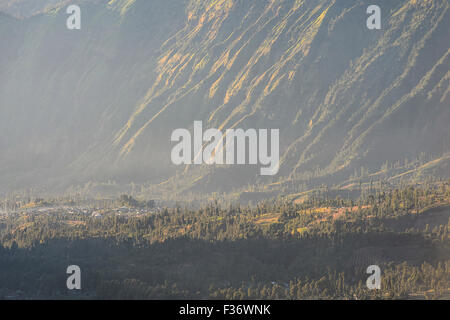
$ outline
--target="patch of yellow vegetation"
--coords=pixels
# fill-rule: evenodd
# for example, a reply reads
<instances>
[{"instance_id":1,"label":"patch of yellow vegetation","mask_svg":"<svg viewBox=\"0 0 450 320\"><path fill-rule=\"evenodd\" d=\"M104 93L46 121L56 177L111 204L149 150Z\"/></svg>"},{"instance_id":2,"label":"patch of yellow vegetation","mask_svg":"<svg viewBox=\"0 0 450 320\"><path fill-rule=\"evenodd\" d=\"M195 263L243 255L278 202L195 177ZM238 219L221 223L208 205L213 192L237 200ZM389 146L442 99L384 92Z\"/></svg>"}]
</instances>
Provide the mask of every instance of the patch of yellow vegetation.
<instances>
[{"instance_id":1,"label":"patch of yellow vegetation","mask_svg":"<svg viewBox=\"0 0 450 320\"><path fill-rule=\"evenodd\" d=\"M281 81L285 76L284 74L283 74L274 81L271 80L264 90L264 94L267 95L274 91Z\"/></svg>"},{"instance_id":2,"label":"patch of yellow vegetation","mask_svg":"<svg viewBox=\"0 0 450 320\"><path fill-rule=\"evenodd\" d=\"M243 48L242 46L237 52L229 61L226 66L228 71L229 70L230 70L236 59L240 53Z\"/></svg>"},{"instance_id":3,"label":"patch of yellow vegetation","mask_svg":"<svg viewBox=\"0 0 450 320\"><path fill-rule=\"evenodd\" d=\"M21 207L21 209L27 209L39 207L41 204L42 203L31 202L27 204L26 204Z\"/></svg>"},{"instance_id":4,"label":"patch of yellow vegetation","mask_svg":"<svg viewBox=\"0 0 450 320\"><path fill-rule=\"evenodd\" d=\"M281 213L268 213L259 217L255 222L256 225L269 225L278 222L281 215Z\"/></svg>"},{"instance_id":5,"label":"patch of yellow vegetation","mask_svg":"<svg viewBox=\"0 0 450 320\"><path fill-rule=\"evenodd\" d=\"M64 221L64 223L72 227L74 227L82 225L86 225L86 222L84 221L68 220L66 221Z\"/></svg>"},{"instance_id":6,"label":"patch of yellow vegetation","mask_svg":"<svg viewBox=\"0 0 450 320\"><path fill-rule=\"evenodd\" d=\"M222 74L212 85L209 92L209 98L215 97L214 96L218 88L220 83L223 78L224 74Z\"/></svg>"},{"instance_id":7,"label":"patch of yellow vegetation","mask_svg":"<svg viewBox=\"0 0 450 320\"><path fill-rule=\"evenodd\" d=\"M111 7L119 11L121 15L124 15L128 10L135 2L137 0L112 0L107 4Z\"/></svg>"},{"instance_id":8,"label":"patch of yellow vegetation","mask_svg":"<svg viewBox=\"0 0 450 320\"><path fill-rule=\"evenodd\" d=\"M316 20L315 19L314 25L320 25L323 21L330 7L328 7L328 8L324 10Z\"/></svg>"},{"instance_id":9,"label":"patch of yellow vegetation","mask_svg":"<svg viewBox=\"0 0 450 320\"><path fill-rule=\"evenodd\" d=\"M301 7L304 3L304 0L296 0L292 8L293 11L295 11Z\"/></svg>"},{"instance_id":10,"label":"patch of yellow vegetation","mask_svg":"<svg viewBox=\"0 0 450 320\"><path fill-rule=\"evenodd\" d=\"M250 69L247 69L247 71L237 79L235 80L230 89L228 89L224 99L224 104L228 103L230 99L238 93L241 89L244 82L247 78L249 75Z\"/></svg>"},{"instance_id":11,"label":"patch of yellow vegetation","mask_svg":"<svg viewBox=\"0 0 450 320\"><path fill-rule=\"evenodd\" d=\"M314 208L313 211L317 213L331 213L332 209L329 207L320 207L318 208Z\"/></svg>"},{"instance_id":12,"label":"patch of yellow vegetation","mask_svg":"<svg viewBox=\"0 0 450 320\"><path fill-rule=\"evenodd\" d=\"M305 202L307 199L308 201L308 197L306 194L305 196L301 196L297 198L293 201L296 204L301 204Z\"/></svg>"},{"instance_id":13,"label":"patch of yellow vegetation","mask_svg":"<svg viewBox=\"0 0 450 320\"><path fill-rule=\"evenodd\" d=\"M288 75L289 82L290 81L292 81L294 77L296 72L294 71L290 71Z\"/></svg>"},{"instance_id":14,"label":"patch of yellow vegetation","mask_svg":"<svg viewBox=\"0 0 450 320\"><path fill-rule=\"evenodd\" d=\"M193 184L203 179L204 176L199 176L199 177L193 180L192 183Z\"/></svg>"},{"instance_id":15,"label":"patch of yellow vegetation","mask_svg":"<svg viewBox=\"0 0 450 320\"><path fill-rule=\"evenodd\" d=\"M165 63L166 65L166 63L173 52L173 50L169 50L166 54L159 59L158 64L159 68L162 68Z\"/></svg>"},{"instance_id":16,"label":"patch of yellow vegetation","mask_svg":"<svg viewBox=\"0 0 450 320\"><path fill-rule=\"evenodd\" d=\"M209 60L208 55L207 55L203 57L201 61L194 66L193 70L196 71L204 69Z\"/></svg>"},{"instance_id":17,"label":"patch of yellow vegetation","mask_svg":"<svg viewBox=\"0 0 450 320\"><path fill-rule=\"evenodd\" d=\"M34 222L27 222L22 224L12 231L12 234L16 233L16 232L25 230L25 229L34 225Z\"/></svg>"},{"instance_id":18,"label":"patch of yellow vegetation","mask_svg":"<svg viewBox=\"0 0 450 320\"><path fill-rule=\"evenodd\" d=\"M306 57L309 54L310 46L318 31L331 5L326 9L324 10L314 22L310 28L308 34L307 42L306 40L303 47L303 52Z\"/></svg>"},{"instance_id":19,"label":"patch of yellow vegetation","mask_svg":"<svg viewBox=\"0 0 450 320\"><path fill-rule=\"evenodd\" d=\"M226 52L222 54L220 58L216 61L211 69L210 74L212 74L216 72L220 67L225 65L228 63L229 55L229 50L226 51Z\"/></svg>"},{"instance_id":20,"label":"patch of yellow vegetation","mask_svg":"<svg viewBox=\"0 0 450 320\"><path fill-rule=\"evenodd\" d=\"M178 65L176 69L173 73L174 75L172 80L171 83L172 87L175 83L175 81L177 78L189 64L195 55L196 54L192 54L189 56L190 55L186 55L182 62Z\"/></svg>"},{"instance_id":21,"label":"patch of yellow vegetation","mask_svg":"<svg viewBox=\"0 0 450 320\"><path fill-rule=\"evenodd\" d=\"M409 5L407 2L405 5L404 5L391 16L394 17L405 11ZM415 1L413 0L411 2L411 4L415 4Z\"/></svg>"},{"instance_id":22,"label":"patch of yellow vegetation","mask_svg":"<svg viewBox=\"0 0 450 320\"><path fill-rule=\"evenodd\" d=\"M309 229L306 227L301 227L296 229L297 233L300 233L301 234L307 231Z\"/></svg>"}]
</instances>

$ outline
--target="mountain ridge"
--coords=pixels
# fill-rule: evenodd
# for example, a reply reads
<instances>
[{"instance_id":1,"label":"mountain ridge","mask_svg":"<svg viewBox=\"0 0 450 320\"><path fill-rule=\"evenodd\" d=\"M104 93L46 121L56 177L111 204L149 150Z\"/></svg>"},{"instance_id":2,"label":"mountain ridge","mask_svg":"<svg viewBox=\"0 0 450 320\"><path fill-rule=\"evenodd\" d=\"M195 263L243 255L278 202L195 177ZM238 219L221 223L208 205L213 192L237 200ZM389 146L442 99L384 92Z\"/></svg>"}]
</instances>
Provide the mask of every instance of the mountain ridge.
<instances>
[{"instance_id":1,"label":"mountain ridge","mask_svg":"<svg viewBox=\"0 0 450 320\"><path fill-rule=\"evenodd\" d=\"M231 192L248 184L264 189L303 188L313 188L317 183L340 184L357 171L369 176L387 162L391 164L406 160L414 163L423 152L435 160L448 153L449 87L449 15L447 2L378 1L383 13L383 30L368 30L365 26L367 2L361 1L264 1L256 3L226 0L215 1L149 2L137 0L105 3L83 4L83 28L78 35L62 29L65 13L60 12L54 17L45 14L25 20L25 25L37 23L45 38L52 32L65 44L58 47L53 40L48 43L58 52L69 49L71 41L81 42L79 53L66 59L54 53L52 60L65 67L48 72L48 78L63 80L68 69L77 92L71 99L74 110L70 111L77 122L65 117L66 108L53 120L66 140L47 144L50 152L59 151L62 159L49 161L57 168L43 168L53 176L36 178L36 167L16 187L23 187L31 180L50 181L60 186L95 181L115 180L125 184L133 182L154 185L148 189L155 193L159 182L169 181L174 193L215 191ZM191 128L194 120L201 120L215 128L280 128L281 165L278 177L265 179L257 176L256 168L202 166L179 168L170 164L170 132L177 128ZM56 84L50 84L46 97L30 83L39 105L50 105L48 114L58 114L56 106L65 98L55 98ZM5 73L0 73L1 105L19 104L18 82L4 87ZM36 121L38 142L48 141L55 131L41 132L48 119ZM15 62L9 71L21 80L28 71ZM50 31L49 22L62 24L58 30ZM36 71L43 59L36 59L30 66ZM29 53L43 52L43 47L31 47ZM10 159L25 153L20 146ZM5 148L13 151L12 142L2 142ZM14 119L18 108L8 109ZM18 121L30 126L26 116ZM18 59L30 62L30 55ZM0 163L12 163L4 157ZM71 92L68 85L61 92ZM91 62L85 68L83 59ZM20 47L20 39L12 43ZM17 171L8 169L2 174ZM23 105L30 105L25 97ZM84 131L84 138L76 129Z\"/></svg>"}]
</instances>

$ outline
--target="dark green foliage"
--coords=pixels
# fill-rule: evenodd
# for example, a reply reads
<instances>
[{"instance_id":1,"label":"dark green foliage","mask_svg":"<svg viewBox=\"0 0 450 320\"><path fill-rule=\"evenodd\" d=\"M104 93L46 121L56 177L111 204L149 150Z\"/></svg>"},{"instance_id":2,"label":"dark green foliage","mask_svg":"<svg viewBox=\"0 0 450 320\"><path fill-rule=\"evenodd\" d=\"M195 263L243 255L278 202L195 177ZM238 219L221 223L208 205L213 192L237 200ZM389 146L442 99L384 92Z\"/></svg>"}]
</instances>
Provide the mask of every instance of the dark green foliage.
<instances>
[{"instance_id":1,"label":"dark green foliage","mask_svg":"<svg viewBox=\"0 0 450 320\"><path fill-rule=\"evenodd\" d=\"M447 295L450 282L449 207L445 204L449 197L448 184L436 187L375 191L357 201L313 197L301 204L279 201L261 203L255 207L229 206L226 210L214 203L199 210L168 208L141 216L107 215L98 219L82 213L28 214L11 214L0 222L0 296L7 297L10 292L20 290L23 297L56 298L71 297L65 286L67 266L73 264L81 266L83 289L79 298L130 299L186 299L190 298L235 299L351 299L434 298ZM366 268L373 264L380 265L382 272L382 289L373 291L366 288ZM339 217L328 214L324 208L354 210Z\"/></svg>"}]
</instances>

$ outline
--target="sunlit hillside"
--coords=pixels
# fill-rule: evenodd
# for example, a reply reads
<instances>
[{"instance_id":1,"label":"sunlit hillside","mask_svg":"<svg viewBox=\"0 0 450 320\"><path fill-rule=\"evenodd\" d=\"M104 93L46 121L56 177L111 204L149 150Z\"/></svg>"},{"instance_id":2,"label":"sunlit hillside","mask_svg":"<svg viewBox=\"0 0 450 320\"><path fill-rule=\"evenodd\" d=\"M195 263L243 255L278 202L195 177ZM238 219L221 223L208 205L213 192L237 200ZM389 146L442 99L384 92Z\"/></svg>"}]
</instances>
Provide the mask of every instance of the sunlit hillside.
<instances>
[{"instance_id":1,"label":"sunlit hillside","mask_svg":"<svg viewBox=\"0 0 450 320\"><path fill-rule=\"evenodd\" d=\"M91 185L114 184L113 193L136 183L144 194L179 197L208 192L240 193L245 192L287 193L294 194L322 186L337 187L385 179L448 176L449 148L449 1L379 1L382 12L382 30L369 30L366 26L366 1L303 0L267 1L223 0L217 1L174 1L114 1L81 1L82 29L78 31L67 30L64 6L21 20L0 14L0 40L8 45L0 54L0 148L0 171L2 192L26 188L59 191ZM205 126L217 128L280 128L280 171L274 177L260 177L256 166L174 166L170 159L170 133L177 128L192 129L194 120L202 120Z\"/></svg>"}]
</instances>

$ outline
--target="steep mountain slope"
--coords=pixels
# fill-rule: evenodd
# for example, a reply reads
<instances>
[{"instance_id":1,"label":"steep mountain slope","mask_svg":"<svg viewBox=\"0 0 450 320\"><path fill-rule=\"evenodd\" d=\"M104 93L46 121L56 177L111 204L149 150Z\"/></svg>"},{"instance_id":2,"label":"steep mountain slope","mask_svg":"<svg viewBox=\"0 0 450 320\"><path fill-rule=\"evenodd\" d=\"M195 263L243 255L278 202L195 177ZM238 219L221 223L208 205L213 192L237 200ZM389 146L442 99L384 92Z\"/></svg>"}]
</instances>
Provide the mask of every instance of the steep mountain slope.
<instances>
[{"instance_id":1,"label":"steep mountain slope","mask_svg":"<svg viewBox=\"0 0 450 320\"><path fill-rule=\"evenodd\" d=\"M8 29L3 29L2 39L11 55L2 54L2 59L0 95L2 137L0 143L3 151L0 164L2 183L14 187L46 185L55 176L57 181L64 181L67 174L72 181L84 173L71 171L67 166L74 160L111 142L110 138L128 116L134 106L152 82L158 49L164 40L164 32L175 32L178 20L182 21L184 13L181 9L177 18L175 9L180 1L153 3L145 2L133 9L130 17L123 16L119 8L108 6L104 2L100 4L87 2L82 3L82 31L67 31L65 10L58 10L21 21L2 15L2 22L8 23ZM148 30L156 30L156 36L149 36ZM146 22L143 27L138 24L142 21ZM135 20L136 16L140 16L140 20Z\"/></svg>"},{"instance_id":2,"label":"steep mountain slope","mask_svg":"<svg viewBox=\"0 0 450 320\"><path fill-rule=\"evenodd\" d=\"M344 0L248 1L241 0L175 1L114 0L82 3L83 26L81 31L65 30L65 10L57 10L21 21L0 15L0 41L8 46L0 54L0 148L0 175L3 190L33 186L61 187L91 181L108 181L150 183L149 192L179 192L229 191L251 184L263 189L296 191L325 183L330 185L344 182L356 174L366 176L390 168L399 161L412 163L440 158L448 162L450 109L449 84L449 4L447 0L425 1L376 1L382 10L382 30L369 30L366 26L368 2ZM256 166L203 166L175 167L170 160L170 134L176 128L192 128L194 120L202 120L205 127L228 128L280 128L281 167L277 176L259 178Z\"/></svg>"}]
</instances>

